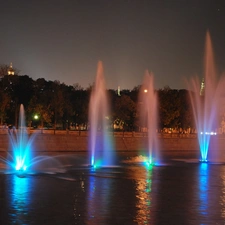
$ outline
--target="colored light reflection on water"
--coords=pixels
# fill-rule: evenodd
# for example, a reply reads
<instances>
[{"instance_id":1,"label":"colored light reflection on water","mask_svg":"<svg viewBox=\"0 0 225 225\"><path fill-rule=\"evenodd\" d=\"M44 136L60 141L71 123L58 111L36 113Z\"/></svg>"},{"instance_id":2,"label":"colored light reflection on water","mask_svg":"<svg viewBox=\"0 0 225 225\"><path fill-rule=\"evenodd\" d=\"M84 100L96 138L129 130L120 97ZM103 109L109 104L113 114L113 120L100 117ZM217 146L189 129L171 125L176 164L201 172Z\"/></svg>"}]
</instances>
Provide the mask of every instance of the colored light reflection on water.
<instances>
[{"instance_id":1,"label":"colored light reflection on water","mask_svg":"<svg viewBox=\"0 0 225 225\"><path fill-rule=\"evenodd\" d=\"M152 171L139 164L130 164L123 167L109 168L99 168L92 171L91 168L78 168L58 177L58 175L42 174L20 178L14 175L8 174L0 174L0 194L1 204L0 209L2 213L0 219L0 224L46 224L106 224L110 225L121 224L137 225L150 224L223 224L225 216L225 165L221 164L176 162L176 163L163 166L153 167ZM69 179L62 179L63 176L68 177L73 177L73 180Z\"/></svg>"},{"instance_id":2,"label":"colored light reflection on water","mask_svg":"<svg viewBox=\"0 0 225 225\"><path fill-rule=\"evenodd\" d=\"M19 224L24 225L29 224L28 219L29 208L30 200L31 200L29 194L29 178L20 178L15 175L13 175L8 178L11 179L10 184L13 186L7 188L10 193L9 197L11 198L9 202L10 206L10 211L12 223L10 224Z\"/></svg>"},{"instance_id":3,"label":"colored light reflection on water","mask_svg":"<svg viewBox=\"0 0 225 225\"><path fill-rule=\"evenodd\" d=\"M198 185L199 190L198 192L200 204L199 205L199 212L204 216L206 216L208 214L209 210L208 210L209 186L208 180L209 178L209 164L207 163L201 163L199 167L199 187Z\"/></svg>"},{"instance_id":4,"label":"colored light reflection on water","mask_svg":"<svg viewBox=\"0 0 225 225\"><path fill-rule=\"evenodd\" d=\"M107 219L109 218L112 199L111 200L112 195L110 194L114 191L111 188L111 184L113 180L109 178L105 178L103 177L108 175L103 173L102 171L103 175L100 174L100 178L95 176L94 175L89 177L88 192L86 200L87 202L87 224L107 224ZM101 176L104 178L102 180Z\"/></svg>"},{"instance_id":5,"label":"colored light reflection on water","mask_svg":"<svg viewBox=\"0 0 225 225\"><path fill-rule=\"evenodd\" d=\"M222 171L221 180L221 187L222 185L220 200L219 202L222 207L221 212L221 216L224 220L225 218L225 167L224 165L222 169L221 173Z\"/></svg>"},{"instance_id":6,"label":"colored light reflection on water","mask_svg":"<svg viewBox=\"0 0 225 225\"><path fill-rule=\"evenodd\" d=\"M145 224L149 224L149 223L151 216L151 204L152 198L151 194L152 188L152 170L146 170L144 173L145 178L143 177L140 179L137 178L135 181L136 183L136 206L137 210L136 215L134 219L134 223L135 222L139 225Z\"/></svg>"}]
</instances>

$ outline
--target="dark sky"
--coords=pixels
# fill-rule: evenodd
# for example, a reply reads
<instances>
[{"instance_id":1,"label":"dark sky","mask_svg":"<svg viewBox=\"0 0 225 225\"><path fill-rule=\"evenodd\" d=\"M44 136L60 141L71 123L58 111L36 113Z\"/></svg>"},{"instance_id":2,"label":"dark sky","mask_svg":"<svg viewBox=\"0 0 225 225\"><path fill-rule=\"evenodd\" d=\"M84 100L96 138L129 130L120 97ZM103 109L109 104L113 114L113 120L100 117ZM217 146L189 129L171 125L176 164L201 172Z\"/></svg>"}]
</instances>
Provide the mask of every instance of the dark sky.
<instances>
[{"instance_id":1,"label":"dark sky","mask_svg":"<svg viewBox=\"0 0 225 225\"><path fill-rule=\"evenodd\" d=\"M14 67L20 70L21 75L27 74L34 79L41 78L48 80L58 80L68 85L78 83L85 88L94 82L98 61L102 59L107 88L116 89L119 84L122 89L130 89L142 83L144 73L146 69L153 72L155 77L155 88L162 88L167 85L173 88L179 89L186 88L183 79L197 74L202 76L206 32L209 29L213 45L217 66L220 74L225 68L225 1L207 0L105 0L32 0L9 0L0 2L0 26L1 30L0 41L0 64L8 64L12 62Z\"/></svg>"}]
</instances>

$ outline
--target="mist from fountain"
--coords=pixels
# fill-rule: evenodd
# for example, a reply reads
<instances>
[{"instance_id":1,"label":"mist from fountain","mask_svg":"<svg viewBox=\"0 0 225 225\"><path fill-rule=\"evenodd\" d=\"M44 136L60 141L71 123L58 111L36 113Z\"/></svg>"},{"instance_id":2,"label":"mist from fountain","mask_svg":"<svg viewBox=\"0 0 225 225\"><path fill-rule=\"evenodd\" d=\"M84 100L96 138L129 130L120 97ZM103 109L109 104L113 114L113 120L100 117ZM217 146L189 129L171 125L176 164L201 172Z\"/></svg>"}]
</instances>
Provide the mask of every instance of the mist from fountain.
<instances>
[{"instance_id":1,"label":"mist from fountain","mask_svg":"<svg viewBox=\"0 0 225 225\"><path fill-rule=\"evenodd\" d=\"M206 35L205 53L204 76L202 85L198 77L192 78L188 84L193 113L196 127L201 157L200 161L206 162L211 159L209 159L209 151L215 151L210 153L211 157L216 155L216 149L210 149L210 141L213 135L217 135L217 129L219 126L218 120L221 107L222 106L221 101L224 96L224 92L225 80L223 76L217 77L217 73L215 67L212 45L210 35L208 31Z\"/></svg>"},{"instance_id":2,"label":"mist from fountain","mask_svg":"<svg viewBox=\"0 0 225 225\"><path fill-rule=\"evenodd\" d=\"M147 128L147 147L144 147L148 149L147 150L146 152L147 156L147 161L146 163L150 165L157 163L159 163L159 153L157 137L157 121L158 117L157 106L157 95L154 88L154 77L153 73L148 73L150 72L146 71L144 77L143 83L139 92L139 102L140 120L141 126Z\"/></svg>"},{"instance_id":3,"label":"mist from fountain","mask_svg":"<svg viewBox=\"0 0 225 225\"><path fill-rule=\"evenodd\" d=\"M107 94L104 76L103 69L103 65L101 61L99 61L97 67L97 72L94 85L91 93L89 107L89 123L90 127L89 136L89 149L91 164L91 166L113 166L115 158L112 141L110 136L108 132L110 128L109 117L110 110L109 109L109 102Z\"/></svg>"}]
</instances>

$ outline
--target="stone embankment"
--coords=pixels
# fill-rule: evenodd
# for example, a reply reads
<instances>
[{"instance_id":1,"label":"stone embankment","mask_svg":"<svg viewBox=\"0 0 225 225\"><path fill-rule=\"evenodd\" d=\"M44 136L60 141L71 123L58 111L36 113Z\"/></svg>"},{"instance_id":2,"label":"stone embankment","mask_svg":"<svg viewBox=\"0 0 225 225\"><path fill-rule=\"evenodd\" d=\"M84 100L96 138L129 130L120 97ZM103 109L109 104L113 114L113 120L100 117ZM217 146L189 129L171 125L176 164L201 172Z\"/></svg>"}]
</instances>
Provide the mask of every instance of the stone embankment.
<instances>
[{"instance_id":1,"label":"stone embankment","mask_svg":"<svg viewBox=\"0 0 225 225\"><path fill-rule=\"evenodd\" d=\"M76 152L87 151L88 147L88 132L84 131L77 131L55 130L28 130L27 133L33 137L35 134L33 145L32 145L34 150L39 152L46 151L48 152L53 151ZM158 134L158 148L162 151L166 152L171 151L175 154L181 154L186 152L199 153L199 147L196 135L194 134ZM108 133L116 151L141 151L141 149L145 149L147 144L147 134L139 132L110 132ZM7 151L10 149L9 140L9 135L12 135L14 135L12 130L10 134L7 129L0 129L0 151ZM225 136L221 135L212 136L211 147L213 149L215 148L224 151L225 145Z\"/></svg>"},{"instance_id":2,"label":"stone embankment","mask_svg":"<svg viewBox=\"0 0 225 225\"><path fill-rule=\"evenodd\" d=\"M28 130L28 135L35 135L34 142L35 148L39 151L86 151L88 148L88 132L84 131L76 131L54 130ZM114 148L118 151L126 151L124 150L133 151L142 148L146 145L147 141L147 133L131 132L109 132L108 134L114 144ZM198 150L198 145L196 135L189 135L167 134L162 135L158 135L159 148L165 150ZM0 150L4 150L8 149L9 145L9 134L8 130L1 130L0 135ZM12 130L10 135L14 135Z\"/></svg>"}]
</instances>

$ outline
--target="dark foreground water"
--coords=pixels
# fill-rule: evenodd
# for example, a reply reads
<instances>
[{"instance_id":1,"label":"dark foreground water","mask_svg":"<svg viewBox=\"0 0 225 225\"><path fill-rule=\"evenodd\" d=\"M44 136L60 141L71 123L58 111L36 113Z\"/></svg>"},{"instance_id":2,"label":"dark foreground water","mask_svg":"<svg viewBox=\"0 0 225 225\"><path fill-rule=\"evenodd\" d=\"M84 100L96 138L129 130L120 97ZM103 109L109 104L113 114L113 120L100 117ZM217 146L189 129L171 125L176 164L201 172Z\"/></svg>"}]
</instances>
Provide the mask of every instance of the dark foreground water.
<instances>
[{"instance_id":1,"label":"dark foreground water","mask_svg":"<svg viewBox=\"0 0 225 225\"><path fill-rule=\"evenodd\" d=\"M160 166L156 166L149 170L139 163L133 162L131 157L131 161L121 164L120 167L106 168L95 170L79 165L69 166L65 172L47 173L45 171L28 175L22 178L3 170L0 174L0 225L15 224L28 225L32 224L43 225L68 225L79 224L83 225L88 224L102 225L165 224L179 225L190 224L196 225L205 224L225 224L225 164L201 164L191 161L177 161L171 160Z\"/></svg>"}]
</instances>

